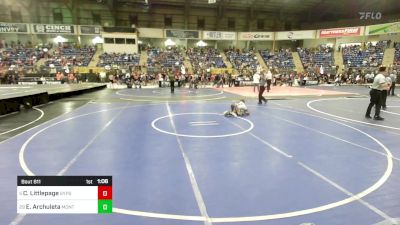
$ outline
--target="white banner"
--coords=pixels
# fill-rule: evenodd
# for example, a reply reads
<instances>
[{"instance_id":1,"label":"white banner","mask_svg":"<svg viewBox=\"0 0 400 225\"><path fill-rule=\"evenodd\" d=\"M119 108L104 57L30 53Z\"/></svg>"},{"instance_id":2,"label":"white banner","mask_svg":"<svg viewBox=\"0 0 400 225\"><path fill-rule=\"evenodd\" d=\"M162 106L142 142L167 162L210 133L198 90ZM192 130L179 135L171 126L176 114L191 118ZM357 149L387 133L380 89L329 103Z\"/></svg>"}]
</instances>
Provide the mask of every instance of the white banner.
<instances>
[{"instance_id":1,"label":"white banner","mask_svg":"<svg viewBox=\"0 0 400 225\"><path fill-rule=\"evenodd\" d=\"M76 32L76 27L75 25L55 24L31 24L32 30L33 33L40 34L75 34Z\"/></svg>"},{"instance_id":2,"label":"white banner","mask_svg":"<svg viewBox=\"0 0 400 225\"><path fill-rule=\"evenodd\" d=\"M214 40L236 40L236 32L230 32L212 31L203 31L203 39Z\"/></svg>"},{"instance_id":3,"label":"white banner","mask_svg":"<svg viewBox=\"0 0 400 225\"><path fill-rule=\"evenodd\" d=\"M273 40L274 34L273 32L241 32L240 31L238 40Z\"/></svg>"},{"instance_id":4,"label":"white banner","mask_svg":"<svg viewBox=\"0 0 400 225\"><path fill-rule=\"evenodd\" d=\"M315 39L316 33L316 31L314 30L306 30L302 31L292 31L276 32L275 35L275 39L278 40L296 40L311 39Z\"/></svg>"}]
</instances>

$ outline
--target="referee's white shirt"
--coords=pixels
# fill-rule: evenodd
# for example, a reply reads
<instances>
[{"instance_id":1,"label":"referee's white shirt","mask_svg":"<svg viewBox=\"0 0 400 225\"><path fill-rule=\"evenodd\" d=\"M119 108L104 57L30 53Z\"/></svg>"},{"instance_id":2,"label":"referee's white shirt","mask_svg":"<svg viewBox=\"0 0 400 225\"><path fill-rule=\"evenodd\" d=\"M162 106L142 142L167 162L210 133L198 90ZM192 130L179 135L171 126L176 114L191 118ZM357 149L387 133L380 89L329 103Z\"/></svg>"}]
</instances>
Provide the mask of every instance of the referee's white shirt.
<instances>
[{"instance_id":1,"label":"referee's white shirt","mask_svg":"<svg viewBox=\"0 0 400 225\"><path fill-rule=\"evenodd\" d=\"M255 84L259 84L260 82L260 75L257 73L256 72L253 76L253 83Z\"/></svg>"},{"instance_id":2,"label":"referee's white shirt","mask_svg":"<svg viewBox=\"0 0 400 225\"><path fill-rule=\"evenodd\" d=\"M266 75L266 79L268 80L272 80L272 75L271 71L268 71Z\"/></svg>"},{"instance_id":3,"label":"referee's white shirt","mask_svg":"<svg viewBox=\"0 0 400 225\"><path fill-rule=\"evenodd\" d=\"M387 81L384 75L380 73L376 75L373 82L371 86L372 89L381 90L386 90L387 86Z\"/></svg>"}]
</instances>

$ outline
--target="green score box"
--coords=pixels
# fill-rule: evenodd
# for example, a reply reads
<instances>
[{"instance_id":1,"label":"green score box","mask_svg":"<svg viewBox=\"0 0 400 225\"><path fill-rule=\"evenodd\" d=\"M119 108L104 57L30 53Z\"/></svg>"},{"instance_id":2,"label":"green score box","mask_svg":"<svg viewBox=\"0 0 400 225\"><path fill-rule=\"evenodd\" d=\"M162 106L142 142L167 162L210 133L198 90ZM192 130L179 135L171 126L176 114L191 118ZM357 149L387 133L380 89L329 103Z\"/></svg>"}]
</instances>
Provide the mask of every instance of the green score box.
<instances>
[{"instance_id":1,"label":"green score box","mask_svg":"<svg viewBox=\"0 0 400 225\"><path fill-rule=\"evenodd\" d=\"M98 200L98 213L101 214L107 214L112 213L112 200Z\"/></svg>"}]
</instances>

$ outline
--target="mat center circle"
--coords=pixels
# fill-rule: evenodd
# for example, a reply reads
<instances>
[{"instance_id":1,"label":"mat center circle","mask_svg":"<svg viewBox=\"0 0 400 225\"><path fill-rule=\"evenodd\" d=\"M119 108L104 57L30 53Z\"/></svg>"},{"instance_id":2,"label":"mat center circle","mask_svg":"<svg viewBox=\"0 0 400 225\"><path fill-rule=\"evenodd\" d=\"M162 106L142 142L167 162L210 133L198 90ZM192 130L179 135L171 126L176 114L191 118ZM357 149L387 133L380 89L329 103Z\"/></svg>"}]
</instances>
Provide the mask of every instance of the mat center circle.
<instances>
[{"instance_id":1,"label":"mat center circle","mask_svg":"<svg viewBox=\"0 0 400 225\"><path fill-rule=\"evenodd\" d=\"M185 113L173 114L159 117L152 121L151 126L156 130L163 133L183 137L206 138L214 138L227 137L239 135L249 132L254 128L254 124L250 120L241 117L231 118L226 118L223 114L215 113L205 113Z\"/></svg>"}]
</instances>

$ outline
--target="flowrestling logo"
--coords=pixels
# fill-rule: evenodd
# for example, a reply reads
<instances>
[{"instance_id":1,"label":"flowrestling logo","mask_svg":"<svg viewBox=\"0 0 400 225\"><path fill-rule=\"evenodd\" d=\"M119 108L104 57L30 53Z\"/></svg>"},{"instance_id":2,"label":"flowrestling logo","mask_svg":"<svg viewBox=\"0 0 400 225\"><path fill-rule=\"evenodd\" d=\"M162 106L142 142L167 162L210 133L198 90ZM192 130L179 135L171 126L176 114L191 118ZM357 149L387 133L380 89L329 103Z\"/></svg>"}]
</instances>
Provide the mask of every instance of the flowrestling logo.
<instances>
[{"instance_id":1,"label":"flowrestling logo","mask_svg":"<svg viewBox=\"0 0 400 225\"><path fill-rule=\"evenodd\" d=\"M360 20L380 20L382 17L382 13L380 12L359 12L360 18Z\"/></svg>"},{"instance_id":2,"label":"flowrestling logo","mask_svg":"<svg viewBox=\"0 0 400 225\"><path fill-rule=\"evenodd\" d=\"M361 35L361 27L350 27L346 28L340 28L328 29L320 30L320 37L334 37L353 36L357 36Z\"/></svg>"}]
</instances>

